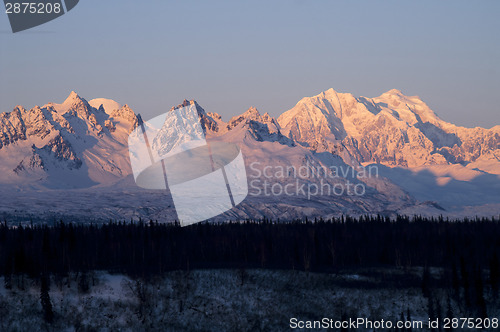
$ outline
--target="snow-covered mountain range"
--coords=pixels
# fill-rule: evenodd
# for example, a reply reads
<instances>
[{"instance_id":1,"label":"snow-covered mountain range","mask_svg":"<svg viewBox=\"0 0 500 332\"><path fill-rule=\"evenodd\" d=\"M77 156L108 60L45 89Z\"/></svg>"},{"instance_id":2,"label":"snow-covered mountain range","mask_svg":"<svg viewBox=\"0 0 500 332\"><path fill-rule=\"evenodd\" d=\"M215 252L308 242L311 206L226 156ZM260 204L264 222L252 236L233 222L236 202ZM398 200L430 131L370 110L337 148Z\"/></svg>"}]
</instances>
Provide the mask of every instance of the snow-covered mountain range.
<instances>
[{"instance_id":1,"label":"snow-covered mountain range","mask_svg":"<svg viewBox=\"0 0 500 332\"><path fill-rule=\"evenodd\" d=\"M182 105L196 104L207 140L237 143L243 151L251 194L241 203L220 218L257 218L266 217L286 219L319 216L372 213L442 214L453 216L500 215L500 124L490 129L459 127L441 120L419 97L405 95L396 89L375 98L356 97L348 93L339 93L331 89L314 96L303 98L296 106L275 118L252 107L242 114L225 121L217 113L207 112L194 101L184 101ZM165 192L144 190L136 187L133 181L127 142L129 133L138 126L139 118L129 106L107 99L85 100L74 92L61 104L51 103L28 110L17 105L12 112L0 113L0 213L11 215L57 215L88 216L90 211L95 219L119 219L139 217L163 220L175 218L171 200ZM320 188L350 188L363 188L362 194L321 192L310 192ZM287 185L292 194L282 192ZM301 170L310 170L305 176Z\"/></svg>"}]
</instances>

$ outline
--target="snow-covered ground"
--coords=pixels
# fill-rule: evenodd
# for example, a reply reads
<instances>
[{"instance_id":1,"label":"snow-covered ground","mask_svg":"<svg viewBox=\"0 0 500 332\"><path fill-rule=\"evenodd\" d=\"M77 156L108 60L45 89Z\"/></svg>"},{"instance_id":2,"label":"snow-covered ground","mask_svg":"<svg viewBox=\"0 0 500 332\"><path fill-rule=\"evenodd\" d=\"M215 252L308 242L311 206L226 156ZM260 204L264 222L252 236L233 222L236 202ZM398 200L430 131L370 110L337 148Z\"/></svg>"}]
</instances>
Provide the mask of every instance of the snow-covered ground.
<instances>
[{"instance_id":1,"label":"snow-covered ground","mask_svg":"<svg viewBox=\"0 0 500 332\"><path fill-rule=\"evenodd\" d=\"M409 311L411 319L427 321L429 315L428 300L422 294L421 280L422 270L372 269L333 274L311 273L294 271L250 270L215 270L173 271L161 277L152 277L148 281L100 272L87 273L84 277L90 289L85 292L81 285L82 274L59 279L52 277L49 293L55 317L54 322L50 327L44 322L40 298L40 283L26 278L12 277L12 289L5 289L3 280L0 280L0 330L61 331L280 331L289 330L290 319L294 317L300 320L320 320L325 317L337 320L360 317L398 321L403 317L407 320ZM464 314L452 299L451 304L447 304L446 289L433 289L439 316L445 317L447 309L457 318ZM491 318L500 315L500 307L487 296L488 314ZM438 269L433 274L440 274Z\"/></svg>"}]
</instances>

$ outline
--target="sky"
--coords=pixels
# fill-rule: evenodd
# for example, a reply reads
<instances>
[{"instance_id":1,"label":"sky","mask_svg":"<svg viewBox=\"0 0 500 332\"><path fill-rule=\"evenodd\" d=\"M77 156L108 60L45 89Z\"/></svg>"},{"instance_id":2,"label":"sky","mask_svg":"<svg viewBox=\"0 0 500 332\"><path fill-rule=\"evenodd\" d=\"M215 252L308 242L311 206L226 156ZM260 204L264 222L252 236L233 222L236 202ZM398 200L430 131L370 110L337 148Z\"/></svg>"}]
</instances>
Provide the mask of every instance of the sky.
<instances>
[{"instance_id":1,"label":"sky","mask_svg":"<svg viewBox=\"0 0 500 332\"><path fill-rule=\"evenodd\" d=\"M375 97L395 87L408 95L418 95L444 120L467 127L481 126L488 128L500 124L500 33L500 1L331 1L316 0L260 1L178 1L82 0L74 9L56 20L23 32L12 34L5 12L0 14L0 112L11 111L17 103L28 108L50 102L62 102L72 90L88 100L101 97L109 98L130 106L145 118L159 115L185 99L195 99L206 111L219 112L225 121L252 106L276 116L291 108L303 97L315 95L330 88L358 96Z\"/></svg>"}]
</instances>

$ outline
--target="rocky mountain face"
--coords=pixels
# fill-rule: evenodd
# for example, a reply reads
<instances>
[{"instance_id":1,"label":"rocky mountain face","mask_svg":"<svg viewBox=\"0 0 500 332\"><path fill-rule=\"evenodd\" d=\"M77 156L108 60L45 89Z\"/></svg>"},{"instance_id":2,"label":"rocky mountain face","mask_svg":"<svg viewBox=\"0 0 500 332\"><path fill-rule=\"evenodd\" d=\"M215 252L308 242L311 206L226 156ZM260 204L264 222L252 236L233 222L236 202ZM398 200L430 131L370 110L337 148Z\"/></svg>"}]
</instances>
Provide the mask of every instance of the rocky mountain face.
<instances>
[{"instance_id":1,"label":"rocky mountain face","mask_svg":"<svg viewBox=\"0 0 500 332\"><path fill-rule=\"evenodd\" d=\"M409 97L396 90L392 90L375 98L356 97L348 93L339 93L331 89L318 95L301 99L295 107L281 115L278 120L283 133L301 145L315 151L326 151L336 154L344 154L346 160L354 159L362 163L378 163L391 166L417 167L422 165L465 163L473 162L481 158L500 157L500 125L491 129L459 127L441 120L418 96Z\"/></svg>"}]
</instances>

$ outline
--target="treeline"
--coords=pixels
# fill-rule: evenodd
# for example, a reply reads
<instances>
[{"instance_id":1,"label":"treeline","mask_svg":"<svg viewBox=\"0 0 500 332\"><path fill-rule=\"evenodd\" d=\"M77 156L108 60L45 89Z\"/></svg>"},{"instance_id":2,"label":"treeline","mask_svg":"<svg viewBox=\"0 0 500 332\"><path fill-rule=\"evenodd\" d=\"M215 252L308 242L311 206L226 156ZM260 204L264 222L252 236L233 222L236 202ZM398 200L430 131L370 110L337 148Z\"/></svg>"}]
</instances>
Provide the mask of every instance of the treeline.
<instances>
[{"instance_id":1,"label":"treeline","mask_svg":"<svg viewBox=\"0 0 500 332\"><path fill-rule=\"evenodd\" d=\"M81 272L100 270L142 277L173 270L185 270L203 268L257 268L290 269L328 272L346 268L369 267L441 267L453 270L468 269L475 271L483 269L492 271L493 286L498 287L500 275L500 221L494 218L456 221L450 222L440 218L436 219L399 217L393 220L379 216L354 218L350 217L327 220L308 220L284 223L267 220L224 223L218 224L201 223L182 228L177 224L162 224L154 222L112 222L102 225L88 225L59 222L52 226L35 225L11 227L5 222L0 227L0 274L6 276L14 274L23 274L33 277L50 274L63 275L69 272Z\"/></svg>"}]
</instances>

